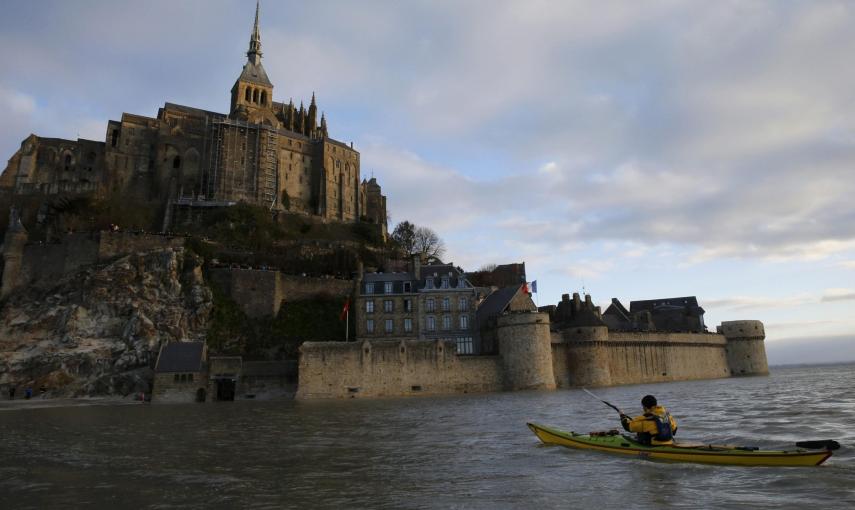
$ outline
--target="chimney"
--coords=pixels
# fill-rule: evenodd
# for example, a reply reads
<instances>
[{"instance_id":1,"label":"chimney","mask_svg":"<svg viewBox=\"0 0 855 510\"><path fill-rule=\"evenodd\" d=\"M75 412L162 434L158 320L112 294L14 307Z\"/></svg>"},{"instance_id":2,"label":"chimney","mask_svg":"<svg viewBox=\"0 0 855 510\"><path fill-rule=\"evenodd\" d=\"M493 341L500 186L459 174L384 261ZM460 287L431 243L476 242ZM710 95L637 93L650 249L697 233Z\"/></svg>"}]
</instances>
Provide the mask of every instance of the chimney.
<instances>
[{"instance_id":1,"label":"chimney","mask_svg":"<svg viewBox=\"0 0 855 510\"><path fill-rule=\"evenodd\" d=\"M411 256L411 272L416 280L421 280L421 258L420 254L415 254Z\"/></svg>"}]
</instances>

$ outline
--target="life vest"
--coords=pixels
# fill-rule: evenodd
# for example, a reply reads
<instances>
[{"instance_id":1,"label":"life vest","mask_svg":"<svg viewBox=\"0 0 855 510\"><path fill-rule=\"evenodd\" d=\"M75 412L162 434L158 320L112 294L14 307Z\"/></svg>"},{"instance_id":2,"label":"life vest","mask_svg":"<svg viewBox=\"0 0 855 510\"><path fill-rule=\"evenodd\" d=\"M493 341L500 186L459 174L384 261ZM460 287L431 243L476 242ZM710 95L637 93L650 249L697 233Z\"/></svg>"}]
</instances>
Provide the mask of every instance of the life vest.
<instances>
[{"instance_id":1,"label":"life vest","mask_svg":"<svg viewBox=\"0 0 855 510\"><path fill-rule=\"evenodd\" d=\"M673 436L671 428L671 419L670 414L666 411L664 415L659 415L651 413L646 415L648 420L654 421L658 432L652 437L657 441L663 442L672 440Z\"/></svg>"}]
</instances>

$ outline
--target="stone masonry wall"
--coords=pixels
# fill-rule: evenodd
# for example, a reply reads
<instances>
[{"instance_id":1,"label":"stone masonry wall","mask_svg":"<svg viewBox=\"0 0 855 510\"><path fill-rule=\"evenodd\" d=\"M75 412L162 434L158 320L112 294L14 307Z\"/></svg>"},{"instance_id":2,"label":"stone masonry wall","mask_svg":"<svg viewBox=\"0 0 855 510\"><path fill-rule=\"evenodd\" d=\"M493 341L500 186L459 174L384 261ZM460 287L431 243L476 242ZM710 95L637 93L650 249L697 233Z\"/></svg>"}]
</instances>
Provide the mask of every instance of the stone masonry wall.
<instances>
[{"instance_id":1,"label":"stone masonry wall","mask_svg":"<svg viewBox=\"0 0 855 510\"><path fill-rule=\"evenodd\" d=\"M457 355L453 344L438 340L412 340L399 342L389 341L341 342L306 342L301 347L297 398L354 398L427 394L427 395L498 391L503 390L503 370L499 356L486 356L470 357Z\"/></svg>"},{"instance_id":2,"label":"stone masonry wall","mask_svg":"<svg viewBox=\"0 0 855 510\"><path fill-rule=\"evenodd\" d=\"M99 237L98 256L99 260L106 260L114 257L131 253L156 249L161 249L183 247L185 241L183 237L176 237L160 235L119 231L117 232L101 232Z\"/></svg>"},{"instance_id":3,"label":"stone masonry wall","mask_svg":"<svg viewBox=\"0 0 855 510\"><path fill-rule=\"evenodd\" d=\"M255 269L229 268L215 268L210 271L210 278L240 306L249 317L275 316L279 312L282 302L305 300L321 295L346 296L352 292L352 280L317 278L288 275L275 271Z\"/></svg>"},{"instance_id":4,"label":"stone masonry wall","mask_svg":"<svg viewBox=\"0 0 855 510\"><path fill-rule=\"evenodd\" d=\"M727 377L731 375L725 349L727 341L723 335L711 334L630 332L609 332L608 337L593 341L585 341L561 339L558 343L553 338L553 365L556 372L556 382L559 387L615 385ZM584 365L585 371L579 368Z\"/></svg>"}]
</instances>

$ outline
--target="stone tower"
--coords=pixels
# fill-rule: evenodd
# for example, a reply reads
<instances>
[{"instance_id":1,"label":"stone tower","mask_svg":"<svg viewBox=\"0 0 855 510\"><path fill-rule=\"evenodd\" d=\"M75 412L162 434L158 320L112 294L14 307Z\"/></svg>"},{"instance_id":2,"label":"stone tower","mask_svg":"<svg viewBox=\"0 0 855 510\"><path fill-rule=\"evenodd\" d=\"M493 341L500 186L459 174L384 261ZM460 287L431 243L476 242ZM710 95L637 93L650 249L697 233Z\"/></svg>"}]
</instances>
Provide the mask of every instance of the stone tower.
<instances>
[{"instance_id":1,"label":"stone tower","mask_svg":"<svg viewBox=\"0 0 855 510\"><path fill-rule=\"evenodd\" d=\"M769 373L764 341L765 337L764 325L761 321L753 320L742 320L740 321L724 321L717 328L717 332L724 335L727 341L726 352L727 362L732 376L753 375L765 375Z\"/></svg>"},{"instance_id":2,"label":"stone tower","mask_svg":"<svg viewBox=\"0 0 855 510\"><path fill-rule=\"evenodd\" d=\"M552 389L556 387L553 369L549 315L544 313L526 312L507 314L499 317L497 323L497 336L503 363L506 390Z\"/></svg>"},{"instance_id":3,"label":"stone tower","mask_svg":"<svg viewBox=\"0 0 855 510\"><path fill-rule=\"evenodd\" d=\"M250 116L254 113L271 110L273 102L272 92L273 87L261 62L262 55L259 22L259 6L257 2L253 31L252 31L247 54L247 61L241 73L231 90L231 116L243 116L238 113Z\"/></svg>"},{"instance_id":4,"label":"stone tower","mask_svg":"<svg viewBox=\"0 0 855 510\"><path fill-rule=\"evenodd\" d=\"M9 225L4 238L3 251L2 253L4 261L2 277L2 287L0 287L0 299L7 297L18 285L20 280L21 263L23 256L24 247L28 240L28 234L21 222L17 208L13 206L10 209Z\"/></svg>"}]
</instances>

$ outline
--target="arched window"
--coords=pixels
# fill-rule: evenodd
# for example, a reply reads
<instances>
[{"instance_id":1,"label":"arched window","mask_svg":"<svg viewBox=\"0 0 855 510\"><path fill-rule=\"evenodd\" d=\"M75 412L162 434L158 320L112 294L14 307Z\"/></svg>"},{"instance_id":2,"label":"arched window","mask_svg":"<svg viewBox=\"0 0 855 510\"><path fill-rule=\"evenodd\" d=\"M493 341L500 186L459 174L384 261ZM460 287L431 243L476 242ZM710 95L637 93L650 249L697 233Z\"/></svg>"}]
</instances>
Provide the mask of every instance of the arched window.
<instances>
[{"instance_id":1,"label":"arched window","mask_svg":"<svg viewBox=\"0 0 855 510\"><path fill-rule=\"evenodd\" d=\"M71 165L72 161L72 157L70 154L66 154L64 159L65 169L68 170Z\"/></svg>"},{"instance_id":2,"label":"arched window","mask_svg":"<svg viewBox=\"0 0 855 510\"><path fill-rule=\"evenodd\" d=\"M267 100L267 96L266 91L262 91L261 93L260 100L261 104L264 105L266 104Z\"/></svg>"},{"instance_id":3,"label":"arched window","mask_svg":"<svg viewBox=\"0 0 855 510\"><path fill-rule=\"evenodd\" d=\"M111 135L111 146L115 148L118 144L119 133L118 129L113 129Z\"/></svg>"},{"instance_id":4,"label":"arched window","mask_svg":"<svg viewBox=\"0 0 855 510\"><path fill-rule=\"evenodd\" d=\"M173 166L172 164L173 169L179 169L181 165L181 157L176 155L173 160Z\"/></svg>"},{"instance_id":5,"label":"arched window","mask_svg":"<svg viewBox=\"0 0 855 510\"><path fill-rule=\"evenodd\" d=\"M245 101L250 102L252 99L252 92L250 87L247 87L245 90Z\"/></svg>"},{"instance_id":6,"label":"arched window","mask_svg":"<svg viewBox=\"0 0 855 510\"><path fill-rule=\"evenodd\" d=\"M258 103L259 101L259 93L258 89L255 89L253 92L253 101L254 103Z\"/></svg>"}]
</instances>

